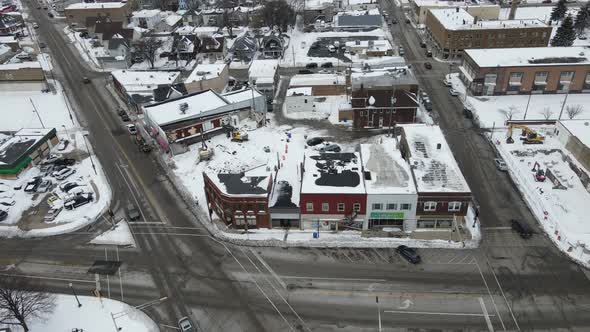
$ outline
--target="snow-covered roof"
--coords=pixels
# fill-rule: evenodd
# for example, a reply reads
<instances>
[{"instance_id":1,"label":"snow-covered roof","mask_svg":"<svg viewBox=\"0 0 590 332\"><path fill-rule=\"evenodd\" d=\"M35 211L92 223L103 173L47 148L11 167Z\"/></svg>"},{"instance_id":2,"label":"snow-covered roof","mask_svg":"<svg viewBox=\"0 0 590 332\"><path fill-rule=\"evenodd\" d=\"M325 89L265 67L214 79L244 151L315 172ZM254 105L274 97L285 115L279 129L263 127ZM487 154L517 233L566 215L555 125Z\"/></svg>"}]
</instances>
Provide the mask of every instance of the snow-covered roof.
<instances>
[{"instance_id":1,"label":"snow-covered roof","mask_svg":"<svg viewBox=\"0 0 590 332\"><path fill-rule=\"evenodd\" d=\"M0 145L0 165L12 164L20 158L35 144L40 140L51 132L55 130L54 128L23 128L13 134L13 136L3 141Z\"/></svg>"},{"instance_id":2,"label":"snow-covered roof","mask_svg":"<svg viewBox=\"0 0 590 332\"><path fill-rule=\"evenodd\" d=\"M262 96L262 94L252 87L251 89L244 89L244 90L228 92L224 94L222 94L222 97L226 99L228 102L232 103L236 103L241 102L246 100L250 100L254 98L257 98Z\"/></svg>"},{"instance_id":3,"label":"snow-covered roof","mask_svg":"<svg viewBox=\"0 0 590 332\"><path fill-rule=\"evenodd\" d=\"M495 67L500 66L504 67L519 66L546 66L569 65L586 65L590 64L590 47L578 46L570 47L545 47L523 48L484 49L468 49L464 52L480 67Z\"/></svg>"},{"instance_id":4,"label":"snow-covered roof","mask_svg":"<svg viewBox=\"0 0 590 332\"><path fill-rule=\"evenodd\" d=\"M266 171L266 167L259 167L259 168L243 173L226 173L210 174L209 178L215 183L217 187L227 195L231 196L266 197L268 194L268 188L270 177L270 173Z\"/></svg>"},{"instance_id":5,"label":"snow-covered roof","mask_svg":"<svg viewBox=\"0 0 590 332\"><path fill-rule=\"evenodd\" d=\"M370 71L354 71L351 75L352 84L353 88L360 87L361 83L366 88L376 87L380 86L381 87L405 84L418 84L417 81L412 72L407 66L401 66L399 67L386 67L382 69Z\"/></svg>"},{"instance_id":6,"label":"snow-covered roof","mask_svg":"<svg viewBox=\"0 0 590 332\"><path fill-rule=\"evenodd\" d=\"M103 2L91 3L87 3L81 2L83 3L78 3L72 4L68 6L65 8L66 10L79 9L110 9L121 8L125 6L127 2Z\"/></svg>"},{"instance_id":7,"label":"snow-covered roof","mask_svg":"<svg viewBox=\"0 0 590 332\"><path fill-rule=\"evenodd\" d=\"M434 9L430 10L430 14L434 16L447 30L477 30L492 29L515 28L531 28L548 27L548 25L537 19L500 20L479 20L475 23L474 17L462 8L458 9L454 8L452 9Z\"/></svg>"},{"instance_id":8,"label":"snow-covered roof","mask_svg":"<svg viewBox=\"0 0 590 332\"><path fill-rule=\"evenodd\" d=\"M157 9L144 9L142 10L136 11L132 13L132 17L135 18L149 18L153 17L158 16L160 15L161 11Z\"/></svg>"},{"instance_id":9,"label":"snow-covered roof","mask_svg":"<svg viewBox=\"0 0 590 332\"><path fill-rule=\"evenodd\" d=\"M365 185L367 194L416 194L416 188L412 179L409 165L402 157L400 151L395 148L396 144L393 138L383 138L383 144L361 144L361 152L362 162L365 174L370 172L370 179L365 175Z\"/></svg>"},{"instance_id":10,"label":"snow-covered roof","mask_svg":"<svg viewBox=\"0 0 590 332\"><path fill-rule=\"evenodd\" d=\"M308 10L322 9L328 6L333 4L333 0L305 0L305 9Z\"/></svg>"},{"instance_id":11,"label":"snow-covered roof","mask_svg":"<svg viewBox=\"0 0 590 332\"><path fill-rule=\"evenodd\" d=\"M286 96L311 96L312 94L312 87L298 87L296 88L289 88L287 91Z\"/></svg>"},{"instance_id":12,"label":"snow-covered roof","mask_svg":"<svg viewBox=\"0 0 590 332\"><path fill-rule=\"evenodd\" d=\"M560 120L560 122L571 134L579 139L581 143L585 145L590 148L590 119L573 119L571 120Z\"/></svg>"},{"instance_id":13,"label":"snow-covered roof","mask_svg":"<svg viewBox=\"0 0 590 332\"><path fill-rule=\"evenodd\" d=\"M181 19L182 21L182 16L174 13L170 13L164 20L165 23L169 26L173 26L179 22Z\"/></svg>"},{"instance_id":14,"label":"snow-covered roof","mask_svg":"<svg viewBox=\"0 0 590 332\"><path fill-rule=\"evenodd\" d=\"M189 83L198 81L205 80L213 79L219 77L222 72L226 68L227 64L223 63L216 63L214 64L201 64L197 65L187 78L186 77L185 83Z\"/></svg>"},{"instance_id":15,"label":"snow-covered roof","mask_svg":"<svg viewBox=\"0 0 590 332\"><path fill-rule=\"evenodd\" d=\"M19 41L14 37L16 36L0 36L0 43L14 43Z\"/></svg>"},{"instance_id":16,"label":"snow-covered roof","mask_svg":"<svg viewBox=\"0 0 590 332\"><path fill-rule=\"evenodd\" d=\"M305 157L304 170L301 193L319 194L320 193L345 194L365 194L365 188L362 175L361 159L359 153L320 153L315 151L306 153Z\"/></svg>"},{"instance_id":17,"label":"snow-covered roof","mask_svg":"<svg viewBox=\"0 0 590 332\"><path fill-rule=\"evenodd\" d=\"M406 125L401 125L410 151L410 156L409 161L415 176L416 184L418 192L459 192L463 193L470 192L469 187L461 172L440 128L441 127L423 124L410 124Z\"/></svg>"},{"instance_id":18,"label":"snow-covered roof","mask_svg":"<svg viewBox=\"0 0 590 332\"><path fill-rule=\"evenodd\" d=\"M129 93L131 91L150 90L156 89L160 85L170 85L175 83L181 72L171 71L143 71L121 70L116 70L111 72L112 76L121 84L122 84Z\"/></svg>"},{"instance_id":19,"label":"snow-covered roof","mask_svg":"<svg viewBox=\"0 0 590 332\"><path fill-rule=\"evenodd\" d=\"M270 78L274 78L275 74L278 69L278 65L279 61L275 59L254 59L251 63L249 70L249 76L251 80L256 80L263 77Z\"/></svg>"},{"instance_id":20,"label":"snow-covered roof","mask_svg":"<svg viewBox=\"0 0 590 332\"><path fill-rule=\"evenodd\" d=\"M29 61L31 62L13 63L9 63L0 65L0 70L13 70L29 68L42 68L41 64L37 61Z\"/></svg>"},{"instance_id":21,"label":"snow-covered roof","mask_svg":"<svg viewBox=\"0 0 590 332\"><path fill-rule=\"evenodd\" d=\"M326 85L345 85L345 78L343 75L331 74L304 74L302 75L296 75L291 78L290 82L290 86L303 86Z\"/></svg>"},{"instance_id":22,"label":"snow-covered roof","mask_svg":"<svg viewBox=\"0 0 590 332\"><path fill-rule=\"evenodd\" d=\"M193 34L195 34L200 36L203 35L211 36L213 35L219 31L219 27L211 27L207 26L203 27L194 27L190 26L186 25L188 26L183 26L179 27L174 31L180 35Z\"/></svg>"},{"instance_id":23,"label":"snow-covered roof","mask_svg":"<svg viewBox=\"0 0 590 332\"><path fill-rule=\"evenodd\" d=\"M203 113L216 109L229 104L226 100L212 90L203 91L191 94L175 99L168 100L160 103L144 106L144 110L152 121L161 126L200 116Z\"/></svg>"}]
</instances>

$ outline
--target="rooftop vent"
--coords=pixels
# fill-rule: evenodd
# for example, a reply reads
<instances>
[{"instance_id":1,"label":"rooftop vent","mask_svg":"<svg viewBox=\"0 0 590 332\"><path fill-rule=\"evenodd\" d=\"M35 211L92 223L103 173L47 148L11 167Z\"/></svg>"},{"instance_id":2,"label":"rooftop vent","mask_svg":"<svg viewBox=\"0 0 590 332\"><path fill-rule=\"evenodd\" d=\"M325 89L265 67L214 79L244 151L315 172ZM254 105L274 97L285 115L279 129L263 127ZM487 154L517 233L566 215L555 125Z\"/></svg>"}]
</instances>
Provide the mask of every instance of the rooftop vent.
<instances>
[{"instance_id":1,"label":"rooftop vent","mask_svg":"<svg viewBox=\"0 0 590 332\"><path fill-rule=\"evenodd\" d=\"M186 110L187 111L189 107L188 103L184 102L179 105L179 109L181 114L186 114Z\"/></svg>"},{"instance_id":2,"label":"rooftop vent","mask_svg":"<svg viewBox=\"0 0 590 332\"><path fill-rule=\"evenodd\" d=\"M442 144L441 143L437 143L437 150L440 150L442 146Z\"/></svg>"}]
</instances>

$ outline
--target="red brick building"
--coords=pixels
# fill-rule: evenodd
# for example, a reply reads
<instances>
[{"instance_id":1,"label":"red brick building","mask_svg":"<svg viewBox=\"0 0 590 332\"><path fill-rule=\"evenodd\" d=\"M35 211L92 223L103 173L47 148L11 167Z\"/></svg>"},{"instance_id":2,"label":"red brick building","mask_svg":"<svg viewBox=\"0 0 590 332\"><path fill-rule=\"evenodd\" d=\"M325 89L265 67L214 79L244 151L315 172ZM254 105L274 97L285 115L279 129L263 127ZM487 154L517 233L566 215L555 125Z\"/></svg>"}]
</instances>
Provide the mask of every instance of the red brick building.
<instances>
[{"instance_id":1,"label":"red brick building","mask_svg":"<svg viewBox=\"0 0 590 332\"><path fill-rule=\"evenodd\" d=\"M269 193L271 192L272 180L272 176L268 173L263 175L243 174L245 173L233 174L224 174L222 173L209 176L203 172L207 205L211 215L213 211L225 223L235 228L271 228L268 206Z\"/></svg>"}]
</instances>

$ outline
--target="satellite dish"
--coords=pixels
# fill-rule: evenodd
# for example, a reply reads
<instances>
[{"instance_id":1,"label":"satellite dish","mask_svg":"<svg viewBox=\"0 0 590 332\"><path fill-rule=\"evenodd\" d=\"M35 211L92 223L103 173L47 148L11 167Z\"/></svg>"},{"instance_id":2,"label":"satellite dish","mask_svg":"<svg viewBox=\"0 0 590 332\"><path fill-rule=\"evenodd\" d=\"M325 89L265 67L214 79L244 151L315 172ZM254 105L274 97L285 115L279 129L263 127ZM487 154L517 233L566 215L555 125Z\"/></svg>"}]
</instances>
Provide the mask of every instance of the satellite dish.
<instances>
[{"instance_id":1,"label":"satellite dish","mask_svg":"<svg viewBox=\"0 0 590 332\"><path fill-rule=\"evenodd\" d=\"M373 106L375 102L375 98L372 96L370 96L368 101L370 106Z\"/></svg>"}]
</instances>

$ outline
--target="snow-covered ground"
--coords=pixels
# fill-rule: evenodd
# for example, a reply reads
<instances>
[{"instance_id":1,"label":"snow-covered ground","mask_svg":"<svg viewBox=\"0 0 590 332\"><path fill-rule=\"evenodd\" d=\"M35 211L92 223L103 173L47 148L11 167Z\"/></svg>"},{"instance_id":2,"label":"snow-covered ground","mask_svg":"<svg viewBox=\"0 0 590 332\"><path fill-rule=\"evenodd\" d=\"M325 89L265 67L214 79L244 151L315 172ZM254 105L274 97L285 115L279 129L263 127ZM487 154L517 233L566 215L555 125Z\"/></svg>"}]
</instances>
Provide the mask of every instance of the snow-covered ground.
<instances>
[{"instance_id":1,"label":"snow-covered ground","mask_svg":"<svg viewBox=\"0 0 590 332\"><path fill-rule=\"evenodd\" d=\"M468 96L465 102L465 87L463 83L459 78L458 74L451 74L453 87L461 93L459 97L467 107L471 109L482 128L505 127L506 115L512 109L512 120L521 120L525 119L525 114L527 120L544 120L546 111L550 113L549 119L557 119L561 111L564 101L566 98L566 94L538 94L530 95L530 104L528 95L478 96ZM567 119L566 108L569 106L580 105L585 109L576 118L584 118L590 116L590 94L569 94L562 114L562 119ZM527 112L527 103L529 104Z\"/></svg>"},{"instance_id":2,"label":"snow-covered ground","mask_svg":"<svg viewBox=\"0 0 590 332\"><path fill-rule=\"evenodd\" d=\"M32 321L29 327L31 331L39 331L56 332L61 331L68 332L76 330L87 332L98 332L117 331L111 314L115 314L117 327L122 328L122 331L145 332L156 332L160 331L156 323L142 311L119 301L104 298L100 299L95 297L81 296L77 296L82 306L78 307L76 299L72 296L68 295L56 295L56 306L54 311L48 318ZM17 329L12 331L21 331Z\"/></svg>"},{"instance_id":3,"label":"snow-covered ground","mask_svg":"<svg viewBox=\"0 0 590 332\"><path fill-rule=\"evenodd\" d=\"M513 135L515 144L506 144L507 131L503 129L494 132L493 140L498 151L508 166L511 177L517 185L529 207L550 239L563 251L569 256L588 267L590 266L590 256L588 252L584 253L583 246L587 247L590 243L590 226L587 221L587 211L584 207L590 205L590 195L578 177L564 160L565 155L571 155L553 135L554 126L533 128L546 137L544 144L534 145L523 145L519 138L520 130L515 129ZM543 182L536 181L533 170L535 163L539 163L542 170L552 172L561 184L561 189L556 188L555 184L548 178ZM573 161L580 167L582 166L572 157Z\"/></svg>"},{"instance_id":4,"label":"snow-covered ground","mask_svg":"<svg viewBox=\"0 0 590 332\"><path fill-rule=\"evenodd\" d=\"M322 120L329 119L332 124L343 124L338 121L338 112L341 106L345 108L344 105L348 105L348 97L345 95L339 95L337 96L314 96L314 111L310 112L301 111L299 112L286 112L285 108L286 104L283 104L283 113L285 117L292 119L305 119Z\"/></svg>"},{"instance_id":5,"label":"snow-covered ground","mask_svg":"<svg viewBox=\"0 0 590 332\"><path fill-rule=\"evenodd\" d=\"M128 224L125 220L120 220L115 226L115 228L110 229L93 239L89 244L104 245L113 245L129 247L136 247L136 244Z\"/></svg>"},{"instance_id":6,"label":"snow-covered ground","mask_svg":"<svg viewBox=\"0 0 590 332\"><path fill-rule=\"evenodd\" d=\"M108 207L112 198L112 193L98 159L94 155L92 160L88 156L83 136L85 131L71 129L66 132L59 132L58 136L63 139L67 137L70 141L68 149L61 151L51 151L66 156L70 153L76 154L84 158L71 167L77 172L64 180L60 181L51 176L43 177L52 181L52 190L47 193L30 193L24 192L24 187L29 180L40 175L39 167L33 167L24 172L15 180L2 179L1 183L13 189L17 183L24 186L19 190L12 189L5 194L11 195L16 204L11 207L1 207L9 212L7 219L0 223L0 236L19 236L26 237L47 236L67 233L81 228L94 222ZM50 207L62 207L68 196L57 187L63 182L75 181L81 184L84 192L91 192L94 196L94 201L73 210L63 209L52 222L43 222L44 215L38 215L40 211L46 211L48 207L41 208L50 197L55 196L56 200L49 204ZM92 161L94 162L98 175L95 175L92 166Z\"/></svg>"},{"instance_id":7,"label":"snow-covered ground","mask_svg":"<svg viewBox=\"0 0 590 332\"><path fill-rule=\"evenodd\" d=\"M63 94L63 87L56 81L52 81L55 87L55 92L27 91L0 91L0 99L2 106L0 109L0 131L14 131L23 128L29 128L54 127L61 131L63 125L68 129L76 126L75 119L71 119L68 110L67 102Z\"/></svg>"}]
</instances>

